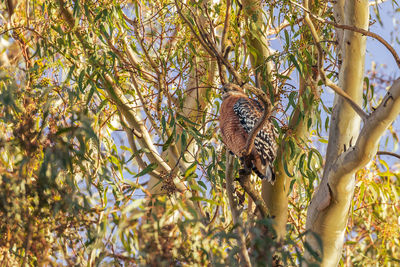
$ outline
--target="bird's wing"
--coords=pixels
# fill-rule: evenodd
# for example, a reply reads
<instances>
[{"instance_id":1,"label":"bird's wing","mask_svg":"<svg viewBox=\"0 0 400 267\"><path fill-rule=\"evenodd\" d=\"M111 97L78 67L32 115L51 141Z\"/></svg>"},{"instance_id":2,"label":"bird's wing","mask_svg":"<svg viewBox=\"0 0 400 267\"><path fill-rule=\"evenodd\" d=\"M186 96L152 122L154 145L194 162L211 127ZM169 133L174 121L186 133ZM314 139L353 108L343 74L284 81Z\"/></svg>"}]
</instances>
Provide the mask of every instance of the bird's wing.
<instances>
[{"instance_id":1,"label":"bird's wing","mask_svg":"<svg viewBox=\"0 0 400 267\"><path fill-rule=\"evenodd\" d=\"M277 145L275 139L276 135L276 131L272 122L268 119L264 126L257 134L254 142L254 146L259 154L263 164L266 165L267 162L272 163L275 158ZM235 104L233 108L236 115L237 115L242 126L248 134L252 130L257 122L262 116L263 108L259 102L253 99L245 98L240 98Z\"/></svg>"}]
</instances>

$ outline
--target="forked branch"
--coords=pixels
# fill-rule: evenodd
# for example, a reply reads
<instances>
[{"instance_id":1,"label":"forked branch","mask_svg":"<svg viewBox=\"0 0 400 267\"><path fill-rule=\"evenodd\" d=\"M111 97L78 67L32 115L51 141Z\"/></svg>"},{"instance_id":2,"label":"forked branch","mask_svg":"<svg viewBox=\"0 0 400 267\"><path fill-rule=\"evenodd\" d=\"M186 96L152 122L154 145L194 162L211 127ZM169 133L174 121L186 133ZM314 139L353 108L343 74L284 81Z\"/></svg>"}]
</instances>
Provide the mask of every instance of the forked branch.
<instances>
[{"instance_id":1,"label":"forked branch","mask_svg":"<svg viewBox=\"0 0 400 267\"><path fill-rule=\"evenodd\" d=\"M228 70L234 78L239 85L243 85L243 81L239 74L228 60L222 55L224 54L220 52L212 38L204 29L200 23L199 23L195 13L188 7L188 9L193 17L193 19L198 30L199 34L197 32L194 28L192 23L188 20L182 12L182 9L177 0L175 0L175 4L178 12L180 16L189 27L193 34L198 40L203 47L211 56L215 57L219 64L223 64Z\"/></svg>"}]
</instances>

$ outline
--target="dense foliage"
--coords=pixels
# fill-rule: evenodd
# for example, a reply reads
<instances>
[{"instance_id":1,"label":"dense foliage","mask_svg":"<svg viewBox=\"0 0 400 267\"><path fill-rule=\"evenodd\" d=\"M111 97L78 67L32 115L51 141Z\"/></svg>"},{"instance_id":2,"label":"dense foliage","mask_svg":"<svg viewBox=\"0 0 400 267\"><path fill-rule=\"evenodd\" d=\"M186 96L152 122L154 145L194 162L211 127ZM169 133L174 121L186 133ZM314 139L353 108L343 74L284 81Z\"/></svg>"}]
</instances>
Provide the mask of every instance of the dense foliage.
<instances>
[{"instance_id":1,"label":"dense foliage","mask_svg":"<svg viewBox=\"0 0 400 267\"><path fill-rule=\"evenodd\" d=\"M127 265L176 266L235 265L239 260L243 231L251 262L255 265L273 264L278 259L284 265L298 265L303 259L304 250L310 249L304 241L307 208L324 169L327 138L332 109L333 94L322 84L304 82L315 77L318 55L311 33L303 19L304 10L292 1L266 1L262 10L262 27L250 1L177 1L169 0L147 1L56 1L1 1L1 27L0 116L0 265L107 265ZM228 60L243 81L258 87L268 94L274 104L274 122L279 129L280 163L289 178L289 212L286 237L280 242L275 237L272 219L260 217L253 202L236 181L228 179L227 162L233 160L220 140L217 120L221 97L221 62L217 60L213 49L225 52ZM376 156L368 166L357 173L357 182L346 235L342 265L388 265L400 261L399 220L400 171L394 157ZM384 88L394 80L384 75L380 69L371 69L364 78L363 108L370 113L386 93ZM339 67L334 26L315 21L325 54L324 63L326 75L336 82ZM380 150L398 151L398 121L385 134ZM316 0L311 10L322 19L332 20L332 4ZM267 36L278 50L265 57L259 43ZM232 163L233 175L237 177L240 164L236 158ZM253 177L253 186L261 193L261 181ZM237 82L231 72L226 72L230 81ZM295 126L303 121L305 126L301 131ZM227 2L231 7L227 17ZM226 20L230 28L225 30Z\"/></svg>"}]
</instances>

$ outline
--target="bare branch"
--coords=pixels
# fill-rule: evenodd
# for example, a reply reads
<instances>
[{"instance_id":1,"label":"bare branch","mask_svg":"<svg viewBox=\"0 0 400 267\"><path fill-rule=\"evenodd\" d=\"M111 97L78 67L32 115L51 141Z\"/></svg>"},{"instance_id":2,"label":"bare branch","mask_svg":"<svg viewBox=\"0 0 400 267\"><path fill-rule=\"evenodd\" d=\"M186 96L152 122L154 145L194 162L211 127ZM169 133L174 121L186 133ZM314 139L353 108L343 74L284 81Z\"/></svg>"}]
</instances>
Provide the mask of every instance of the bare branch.
<instances>
[{"instance_id":1,"label":"bare branch","mask_svg":"<svg viewBox=\"0 0 400 267\"><path fill-rule=\"evenodd\" d=\"M393 84L376 110L366 120L355 145L339 156L331 165L324 183L319 188L315 194L308 209L306 229L324 236L327 231L336 235L339 240L343 239L344 231L344 225L346 224L348 211L353 194L355 182L354 174L363 167L375 156L380 140L387 129L400 114L400 79L397 79ZM328 243L324 243L324 251L331 251L324 261L331 261L338 262L339 259L331 252L336 249ZM317 242L312 235L308 235L306 239L313 247L317 247ZM324 228L319 228L322 222L324 223ZM327 217L336 219L327 221ZM338 203L346 203L339 206Z\"/></svg>"},{"instance_id":2,"label":"bare branch","mask_svg":"<svg viewBox=\"0 0 400 267\"><path fill-rule=\"evenodd\" d=\"M177 10L180 16L189 27L192 32L194 35L198 40L205 50L211 55L215 54L210 50L210 49L208 45L204 42L203 38L200 37L197 33L193 27L193 26L187 19L182 12L182 10L177 1L178 0L175 0L175 4L177 8Z\"/></svg>"},{"instance_id":3,"label":"bare branch","mask_svg":"<svg viewBox=\"0 0 400 267\"><path fill-rule=\"evenodd\" d=\"M126 53L128 60L132 66L133 66L139 70L141 70L140 62L139 61L134 53L131 48L126 37L126 35L124 39L123 38L123 43L126 50ZM151 83L155 83L156 82L152 79L154 78L145 72L143 70L140 74L147 80L153 82ZM105 38L106 40L108 39L106 38Z\"/></svg>"},{"instance_id":4,"label":"bare branch","mask_svg":"<svg viewBox=\"0 0 400 267\"><path fill-rule=\"evenodd\" d=\"M284 28L291 26L291 23L286 20L285 20L279 25L278 26L266 31L265 34L267 36L272 35L276 35L280 33ZM305 18L299 18L295 20L294 24L298 24Z\"/></svg>"},{"instance_id":5,"label":"bare branch","mask_svg":"<svg viewBox=\"0 0 400 267\"><path fill-rule=\"evenodd\" d=\"M393 84L380 104L364 124L356 143L354 147L343 153L335 162L332 166L329 176L329 183L331 186L342 182L340 178L352 172L355 172L369 162L376 153L380 138L400 113L400 79L397 79Z\"/></svg>"},{"instance_id":6,"label":"bare branch","mask_svg":"<svg viewBox=\"0 0 400 267\"><path fill-rule=\"evenodd\" d=\"M229 54L230 46L226 47L227 38L227 34L229 27L231 0L227 0L226 5L226 12L225 17L224 26L221 39L221 50L225 59L227 59ZM228 79L226 73L226 68L222 65L220 61L217 61L218 63L220 78L222 84L223 84L227 83Z\"/></svg>"},{"instance_id":7,"label":"bare branch","mask_svg":"<svg viewBox=\"0 0 400 267\"><path fill-rule=\"evenodd\" d=\"M157 77L159 77L161 73L159 69L158 70L158 66L154 61L148 52L148 51L144 42L144 40L142 36L140 34L138 28L138 23L135 23L133 26L136 37L138 40L144 54L147 60L150 64L150 65L156 73L157 75Z\"/></svg>"},{"instance_id":8,"label":"bare branch","mask_svg":"<svg viewBox=\"0 0 400 267\"><path fill-rule=\"evenodd\" d=\"M377 40L387 48L394 58L398 67L400 68L400 58L393 47L383 38L379 35L375 33L359 28L354 26L337 24L337 23L325 20L323 21L327 23L328 24L330 24L338 28L345 29L360 33L366 36L368 36L376 39Z\"/></svg>"},{"instance_id":9,"label":"bare branch","mask_svg":"<svg viewBox=\"0 0 400 267\"><path fill-rule=\"evenodd\" d=\"M223 64L233 76L238 84L242 85L243 83L242 79L240 76L230 63L218 50L215 45L215 44L204 30L200 23L197 22L196 15L188 8L192 14L197 27L199 29L200 35L196 32L192 25L186 18L183 14L181 8L177 2L177 0L175 0L175 4L177 8L178 12L181 17L189 27L194 35L199 41L205 50L212 56L216 58L218 62Z\"/></svg>"},{"instance_id":10,"label":"bare branch","mask_svg":"<svg viewBox=\"0 0 400 267\"><path fill-rule=\"evenodd\" d=\"M377 155L387 155L395 157L399 159L400 159L400 154L392 153L394 152L383 151L379 151L378 150Z\"/></svg>"},{"instance_id":11,"label":"bare branch","mask_svg":"<svg viewBox=\"0 0 400 267\"><path fill-rule=\"evenodd\" d=\"M141 154L140 154L135 142L134 137L134 135L130 129L124 125L123 126L124 130L126 134L133 154L136 155L135 159L138 164L140 168L144 169L148 166L147 165L142 158ZM160 173L155 170L154 170L150 172L150 174L158 179L162 179ZM120 118L122 119L121 115Z\"/></svg>"},{"instance_id":12,"label":"bare branch","mask_svg":"<svg viewBox=\"0 0 400 267\"><path fill-rule=\"evenodd\" d=\"M330 87L333 90L339 95L344 98L347 102L362 119L364 121L368 118L368 114L364 112L362 108L356 103L355 103L349 95L341 88L326 77L325 72L322 77L326 86Z\"/></svg>"}]
</instances>

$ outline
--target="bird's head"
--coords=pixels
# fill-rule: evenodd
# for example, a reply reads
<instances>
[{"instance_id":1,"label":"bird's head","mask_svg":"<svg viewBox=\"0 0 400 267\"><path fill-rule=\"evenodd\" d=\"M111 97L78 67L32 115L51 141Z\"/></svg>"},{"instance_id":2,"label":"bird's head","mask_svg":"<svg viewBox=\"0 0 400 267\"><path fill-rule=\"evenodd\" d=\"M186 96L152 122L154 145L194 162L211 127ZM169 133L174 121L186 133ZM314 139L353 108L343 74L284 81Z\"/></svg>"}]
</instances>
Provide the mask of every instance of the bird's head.
<instances>
[{"instance_id":1,"label":"bird's head","mask_svg":"<svg viewBox=\"0 0 400 267\"><path fill-rule=\"evenodd\" d=\"M243 89L239 86L235 84L231 83L226 83L228 84L223 85L222 89L224 94L223 93L223 98L224 98L231 95L243 95L244 93Z\"/></svg>"}]
</instances>

